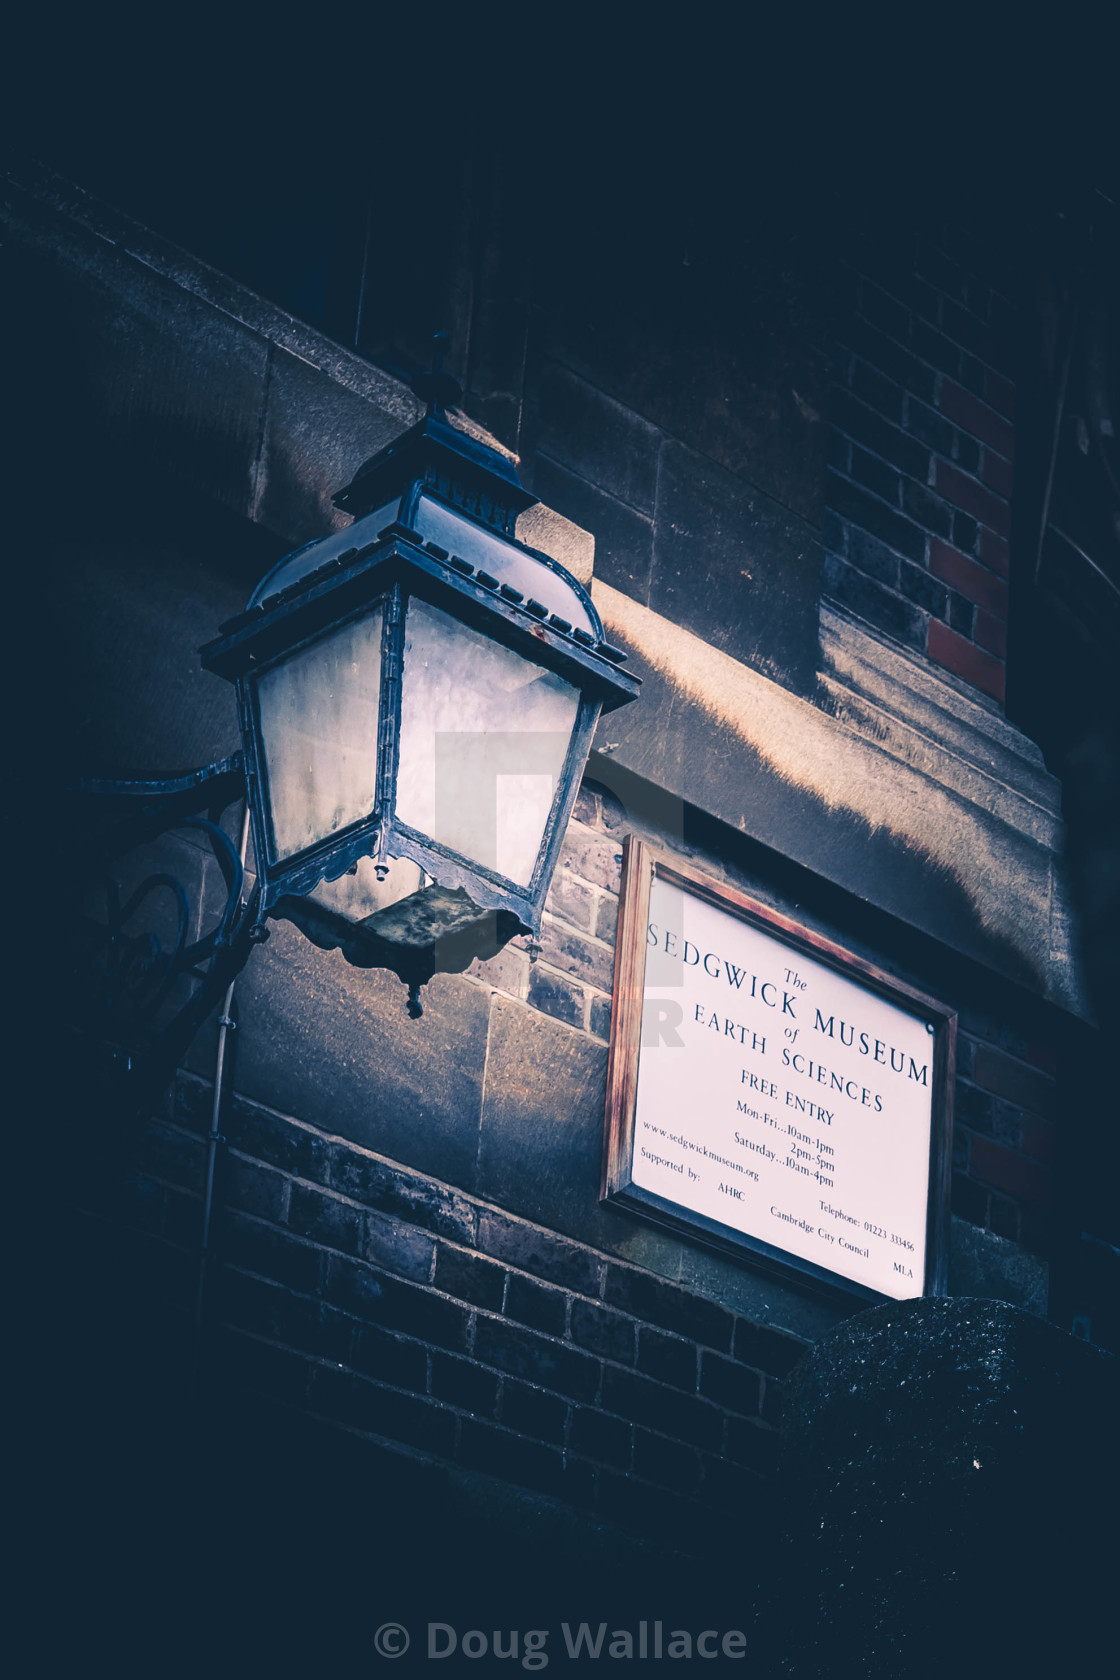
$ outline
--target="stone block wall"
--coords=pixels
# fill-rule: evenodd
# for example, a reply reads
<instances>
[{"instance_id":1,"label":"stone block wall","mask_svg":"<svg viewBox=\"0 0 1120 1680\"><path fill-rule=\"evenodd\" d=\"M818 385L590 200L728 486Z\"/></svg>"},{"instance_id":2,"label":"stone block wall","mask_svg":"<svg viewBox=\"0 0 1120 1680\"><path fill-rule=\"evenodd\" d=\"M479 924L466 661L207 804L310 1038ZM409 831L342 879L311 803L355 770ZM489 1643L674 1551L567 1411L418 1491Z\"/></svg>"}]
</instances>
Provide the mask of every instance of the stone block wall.
<instances>
[{"instance_id":1,"label":"stone block wall","mask_svg":"<svg viewBox=\"0 0 1120 1680\"><path fill-rule=\"evenodd\" d=\"M852 225L841 263L836 383L832 394L829 485L825 537L825 592L829 598L1001 705L1005 694L1010 518L1014 452L1016 314L1012 280L995 262L982 240L954 227L897 234L890 242Z\"/></svg>"},{"instance_id":2,"label":"stone block wall","mask_svg":"<svg viewBox=\"0 0 1120 1680\"><path fill-rule=\"evenodd\" d=\"M650 398L647 392L627 392L628 403L605 391L614 371L560 341L531 366L533 401L527 412L522 461L523 479L545 503L596 535L595 578L796 692L810 693L817 666L817 620L821 559L818 509L777 483L772 491L760 488L750 462L735 456L731 467L719 459L703 429L704 395L667 415L664 426L653 424L634 404ZM812 455L821 425L809 427L805 450Z\"/></svg>"}]
</instances>

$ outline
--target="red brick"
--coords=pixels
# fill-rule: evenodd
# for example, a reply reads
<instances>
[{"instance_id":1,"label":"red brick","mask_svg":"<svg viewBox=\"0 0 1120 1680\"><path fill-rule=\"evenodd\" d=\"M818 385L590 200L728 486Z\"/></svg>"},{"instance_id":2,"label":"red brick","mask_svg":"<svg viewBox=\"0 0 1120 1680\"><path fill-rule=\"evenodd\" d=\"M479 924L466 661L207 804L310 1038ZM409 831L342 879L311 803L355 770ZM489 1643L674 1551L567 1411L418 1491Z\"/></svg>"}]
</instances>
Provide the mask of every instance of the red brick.
<instances>
[{"instance_id":1,"label":"red brick","mask_svg":"<svg viewBox=\"0 0 1120 1680\"><path fill-rule=\"evenodd\" d=\"M944 460L938 459L936 463L935 488L951 502L1002 536L1008 536L1010 528L1010 511L1007 503L979 482Z\"/></svg>"},{"instance_id":2,"label":"red brick","mask_svg":"<svg viewBox=\"0 0 1120 1680\"><path fill-rule=\"evenodd\" d=\"M931 541L929 568L934 575L994 617L1006 620L1007 614L1007 585L1005 581L940 539L934 537Z\"/></svg>"},{"instance_id":3,"label":"red brick","mask_svg":"<svg viewBox=\"0 0 1120 1680\"><path fill-rule=\"evenodd\" d=\"M984 1044L977 1044L974 1055L973 1079L976 1084L1037 1116L1048 1118L1052 1116L1055 1087L1051 1079L1004 1052Z\"/></svg>"},{"instance_id":4,"label":"red brick","mask_svg":"<svg viewBox=\"0 0 1120 1680\"><path fill-rule=\"evenodd\" d=\"M1007 459L1013 458L1014 444L1014 429L1004 418L985 403L947 377L943 377L939 406L946 416L965 431L996 450Z\"/></svg>"},{"instance_id":5,"label":"red brick","mask_svg":"<svg viewBox=\"0 0 1120 1680\"><path fill-rule=\"evenodd\" d=\"M971 1141L970 1172L972 1176L1020 1201L1044 1206L1050 1199L1050 1177L1039 1162L1014 1152L982 1136L973 1136Z\"/></svg>"},{"instance_id":6,"label":"red brick","mask_svg":"<svg viewBox=\"0 0 1120 1680\"><path fill-rule=\"evenodd\" d=\"M1013 472L1011 462L991 449L986 448L983 453L980 466L980 474L985 483L1001 495L1010 498L1012 492Z\"/></svg>"},{"instance_id":7,"label":"red brick","mask_svg":"<svg viewBox=\"0 0 1120 1680\"><path fill-rule=\"evenodd\" d=\"M981 646L998 658L1006 660L1007 644L1007 623L1001 618L995 617L979 609L974 617L973 638Z\"/></svg>"},{"instance_id":8,"label":"red brick","mask_svg":"<svg viewBox=\"0 0 1120 1680\"><path fill-rule=\"evenodd\" d=\"M1009 566L1010 554L1008 541L983 527L980 532L979 550L981 560L992 570L1004 577L1009 576Z\"/></svg>"},{"instance_id":9,"label":"red brick","mask_svg":"<svg viewBox=\"0 0 1120 1680\"><path fill-rule=\"evenodd\" d=\"M930 657L958 676L1000 701L1005 697L1005 669L1004 664L936 619L931 619L929 624L928 649Z\"/></svg>"},{"instance_id":10,"label":"red brick","mask_svg":"<svg viewBox=\"0 0 1120 1680\"><path fill-rule=\"evenodd\" d=\"M986 369L985 392L988 403L1000 413L1013 421L1015 416L1015 387L1013 383L990 369Z\"/></svg>"}]
</instances>

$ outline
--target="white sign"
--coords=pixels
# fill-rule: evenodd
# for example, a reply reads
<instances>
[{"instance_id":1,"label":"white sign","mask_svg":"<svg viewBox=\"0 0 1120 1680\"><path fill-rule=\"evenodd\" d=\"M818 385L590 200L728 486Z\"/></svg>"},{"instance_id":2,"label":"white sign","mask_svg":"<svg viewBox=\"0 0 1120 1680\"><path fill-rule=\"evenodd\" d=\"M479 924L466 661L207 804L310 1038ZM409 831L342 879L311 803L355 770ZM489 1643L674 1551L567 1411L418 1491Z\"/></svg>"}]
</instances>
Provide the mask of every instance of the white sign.
<instances>
[{"instance_id":1,"label":"white sign","mask_svg":"<svg viewBox=\"0 0 1120 1680\"><path fill-rule=\"evenodd\" d=\"M635 1187L897 1300L923 1294L934 1075L934 1030L927 1021L759 928L656 876L650 888L642 1026L634 1118L631 1181Z\"/></svg>"}]
</instances>

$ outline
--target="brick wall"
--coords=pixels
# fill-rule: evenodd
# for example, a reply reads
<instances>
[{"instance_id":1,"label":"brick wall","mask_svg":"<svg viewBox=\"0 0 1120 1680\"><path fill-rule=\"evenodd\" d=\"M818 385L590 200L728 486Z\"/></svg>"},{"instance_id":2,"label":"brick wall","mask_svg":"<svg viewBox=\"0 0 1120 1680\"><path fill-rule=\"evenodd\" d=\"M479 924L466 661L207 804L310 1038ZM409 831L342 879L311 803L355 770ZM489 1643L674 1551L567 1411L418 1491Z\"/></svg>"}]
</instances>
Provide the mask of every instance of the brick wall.
<instances>
[{"instance_id":1,"label":"brick wall","mask_svg":"<svg viewBox=\"0 0 1120 1680\"><path fill-rule=\"evenodd\" d=\"M824 589L827 597L1001 704L1004 699L1011 492L1013 475L1015 312L1011 300L1013 282L979 241L957 228L903 236L889 245L852 226L840 268L840 339L833 395Z\"/></svg>"},{"instance_id":2,"label":"brick wall","mask_svg":"<svg viewBox=\"0 0 1120 1680\"><path fill-rule=\"evenodd\" d=\"M1039 1253L1048 1253L1056 1099L1055 1066L1050 1047L1017 1031L995 1029L992 1024L970 1015L958 1037L958 1075L955 1104L952 1209L961 1217Z\"/></svg>"},{"instance_id":3,"label":"brick wall","mask_svg":"<svg viewBox=\"0 0 1120 1680\"><path fill-rule=\"evenodd\" d=\"M749 1508L773 1462L782 1381L805 1345L661 1279L461 1193L457 1189L247 1100L235 1097L225 1122L227 1142L219 1190L216 1266L208 1294L209 1377L437 1460L497 1475L621 1522L680 1537L698 1533L706 1508ZM136 1263L159 1282L161 1314L186 1345L197 1271L200 1194L212 1091L206 1083L183 1073L165 1112L148 1127L122 1203L114 1211L141 1250Z\"/></svg>"},{"instance_id":4,"label":"brick wall","mask_svg":"<svg viewBox=\"0 0 1120 1680\"><path fill-rule=\"evenodd\" d=\"M609 1039L615 939L618 914L624 814L618 801L606 790L586 782L582 788L566 835L542 920L539 955L532 963L520 939L487 962L475 962L469 973L547 1014L604 1041Z\"/></svg>"},{"instance_id":5,"label":"brick wall","mask_svg":"<svg viewBox=\"0 0 1120 1680\"><path fill-rule=\"evenodd\" d=\"M700 1533L704 1511L758 1497L774 1459L782 1380L806 1344L639 1268L504 1211L439 1180L255 1102L235 1096L224 1125L228 1142L217 1187L216 1265L208 1295L210 1377L439 1462L490 1473L639 1528L656 1523L666 1537ZM1037 1252L1047 1251L1055 1072L1047 1045L980 1013L963 1013L960 1031L952 1206L958 1217ZM612 791L588 780L581 790L547 906L536 962L519 941L471 971L471 978L600 1041L608 1038L622 837L630 818ZM207 1082L184 1073L167 1108L145 1130L121 1203L102 1202L91 1217L102 1240L140 1244L131 1266L157 1285L159 1320L184 1357L198 1273L202 1180L211 1095ZM722 873L721 861L684 846L693 861Z\"/></svg>"}]
</instances>

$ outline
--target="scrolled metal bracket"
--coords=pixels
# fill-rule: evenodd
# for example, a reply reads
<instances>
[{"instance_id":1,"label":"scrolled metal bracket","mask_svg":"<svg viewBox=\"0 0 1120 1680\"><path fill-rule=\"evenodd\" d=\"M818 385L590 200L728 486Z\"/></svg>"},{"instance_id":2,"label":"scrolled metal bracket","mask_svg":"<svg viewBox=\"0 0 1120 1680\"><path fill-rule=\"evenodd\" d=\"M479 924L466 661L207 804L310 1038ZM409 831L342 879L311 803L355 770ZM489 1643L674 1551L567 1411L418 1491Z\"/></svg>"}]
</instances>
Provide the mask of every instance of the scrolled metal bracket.
<instances>
[{"instance_id":1,"label":"scrolled metal bracket","mask_svg":"<svg viewBox=\"0 0 1120 1680\"><path fill-rule=\"evenodd\" d=\"M101 831L80 873L86 887L100 893L104 917L84 919L75 945L73 969L75 1011L128 1051L123 1067L130 1105L139 1112L159 1097L194 1038L249 958L258 921L259 886L247 893L243 854L219 821L230 805L245 798L245 777L240 753L179 777L124 780L92 777L77 784L77 794L111 800L114 816ZM218 865L226 891L225 901L212 926L190 939L193 905L185 884L167 868L154 871L122 899L114 869L127 854L177 829L202 837ZM173 931L166 942L151 931L131 931L144 908L165 895L171 900ZM179 982L187 982L189 996L169 1014L167 1010Z\"/></svg>"},{"instance_id":2,"label":"scrolled metal bracket","mask_svg":"<svg viewBox=\"0 0 1120 1680\"><path fill-rule=\"evenodd\" d=\"M83 922L75 953L75 1000L104 1036L125 1048L129 1087L138 1110L158 1097L202 1026L246 964L254 946L269 938L268 917L289 920L319 949L338 950L352 967L383 968L395 973L407 988L407 1012L414 1021L422 1016L420 989L437 973L462 973L474 960L490 958L524 927L511 911L481 909L461 887L432 884L357 922L308 897L286 895L269 904L258 878L247 895L244 857L220 821L233 802L246 803L247 785L241 753L180 777L124 780L86 779L74 791L109 802L113 815L90 850L83 876L102 893L103 915ZM226 887L225 904L209 931L188 937L193 908L187 888L169 869L156 870L122 899L113 869L125 855L175 830L202 836L218 865ZM166 943L151 932L130 931L144 907L165 893L172 900L174 929ZM184 980L191 987L189 998L167 1019L176 986Z\"/></svg>"}]
</instances>

